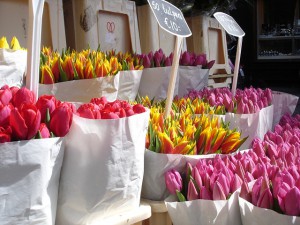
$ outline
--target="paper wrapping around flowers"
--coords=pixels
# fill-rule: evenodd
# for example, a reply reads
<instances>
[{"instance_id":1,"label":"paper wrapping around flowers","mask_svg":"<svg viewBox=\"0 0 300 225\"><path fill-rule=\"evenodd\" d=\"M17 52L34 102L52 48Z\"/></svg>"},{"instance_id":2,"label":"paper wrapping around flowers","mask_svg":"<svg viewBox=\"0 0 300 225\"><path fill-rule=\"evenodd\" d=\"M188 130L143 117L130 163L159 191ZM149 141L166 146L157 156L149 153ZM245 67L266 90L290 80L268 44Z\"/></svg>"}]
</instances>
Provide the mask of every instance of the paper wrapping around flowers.
<instances>
[{"instance_id":1,"label":"paper wrapping around flowers","mask_svg":"<svg viewBox=\"0 0 300 225\"><path fill-rule=\"evenodd\" d=\"M165 154L157 153L146 149L145 156L145 163L144 176L142 190L142 198L157 201L162 201L166 199L170 195L166 187L165 182L164 175L168 170L174 169L180 172L184 172L186 167L186 163L189 162L193 165L197 164L199 158L211 158L215 157L215 154L205 155L192 155L194 156L189 155L171 154Z\"/></svg>"},{"instance_id":2,"label":"paper wrapping around flowers","mask_svg":"<svg viewBox=\"0 0 300 225\"><path fill-rule=\"evenodd\" d=\"M155 68L147 68L143 70L142 77L140 83L139 92L138 90L140 96L145 96L147 95L150 99L155 98L155 100L162 100L167 98L168 87L171 74L172 67L159 67ZM177 96L182 97L187 94L191 90L200 90L208 86L208 77L209 69L203 69L199 66L191 67L193 66L179 66L178 70L178 74L176 79L174 91L174 96L179 95Z\"/></svg>"},{"instance_id":3,"label":"paper wrapping around flowers","mask_svg":"<svg viewBox=\"0 0 300 225\"><path fill-rule=\"evenodd\" d=\"M20 87L24 85L24 80L25 72L27 61L27 51L23 50L13 50L0 48L0 87L4 86L2 85L15 86Z\"/></svg>"},{"instance_id":4,"label":"paper wrapping around flowers","mask_svg":"<svg viewBox=\"0 0 300 225\"><path fill-rule=\"evenodd\" d=\"M297 106L297 105L299 98L300 97L290 94L276 91L272 91L272 94L273 98L272 102L274 106L273 126L273 127L278 124L282 116L287 113L291 115L293 114Z\"/></svg>"},{"instance_id":5,"label":"paper wrapping around flowers","mask_svg":"<svg viewBox=\"0 0 300 225\"><path fill-rule=\"evenodd\" d=\"M53 225L55 223L57 200L60 174L64 152L63 138L49 138L47 139L38 139L26 141L11 142L0 144L0 202L0 224L11 224L15 225L34 224Z\"/></svg>"},{"instance_id":6,"label":"paper wrapping around flowers","mask_svg":"<svg viewBox=\"0 0 300 225\"><path fill-rule=\"evenodd\" d=\"M215 200L217 201L209 200L205 200L201 199L197 200L181 202L173 202L166 199L165 202L168 212L172 221L173 225L207 225L211 224L218 225L241 225L241 218L239 209L238 198L239 192L235 191L228 200Z\"/></svg>"},{"instance_id":7,"label":"paper wrapping around flowers","mask_svg":"<svg viewBox=\"0 0 300 225\"><path fill-rule=\"evenodd\" d=\"M267 131L272 130L273 122L273 118L274 106L272 105L262 109L256 113L250 114L242 114L226 113L225 118L225 123L230 122L229 126L231 130L232 129L237 128L241 133L242 138L243 137L247 137L248 136L247 140L245 141L239 149L243 150L251 148L253 139L257 137L261 139L262 140Z\"/></svg>"},{"instance_id":8,"label":"paper wrapping around flowers","mask_svg":"<svg viewBox=\"0 0 300 225\"><path fill-rule=\"evenodd\" d=\"M39 96L46 95L54 95L57 99L62 101L77 102L90 102L90 99L105 96L108 101L113 101L117 99L118 92L119 86L120 74L118 73L114 76L110 76L98 78L89 79L85 79L75 80L50 84L39 84L39 88L38 93Z\"/></svg>"},{"instance_id":9,"label":"paper wrapping around flowers","mask_svg":"<svg viewBox=\"0 0 300 225\"><path fill-rule=\"evenodd\" d=\"M253 204L240 197L238 197L238 202L239 204L242 223L244 225L261 225L265 224L280 225L293 225L300 224L300 217L292 216L291 216L280 214L272 210L258 207L253 205ZM256 181L253 181L248 184L250 191L252 191L252 188L255 182Z\"/></svg>"},{"instance_id":10,"label":"paper wrapping around flowers","mask_svg":"<svg viewBox=\"0 0 300 225\"><path fill-rule=\"evenodd\" d=\"M104 120L85 119L74 115L72 125L69 132L66 137L66 148L64 162L61 175L59 196L56 225L61 225L101 223L101 219L108 217L117 215L125 211L134 209L139 206L144 167L145 136L148 127L149 115L149 109L141 114L137 114L127 118Z\"/></svg>"},{"instance_id":11,"label":"paper wrapping around flowers","mask_svg":"<svg viewBox=\"0 0 300 225\"><path fill-rule=\"evenodd\" d=\"M144 71L140 70L129 70L127 71L120 71L119 86L118 90L117 99L125 100L130 101L134 101L136 98L140 84L142 73Z\"/></svg>"}]
</instances>

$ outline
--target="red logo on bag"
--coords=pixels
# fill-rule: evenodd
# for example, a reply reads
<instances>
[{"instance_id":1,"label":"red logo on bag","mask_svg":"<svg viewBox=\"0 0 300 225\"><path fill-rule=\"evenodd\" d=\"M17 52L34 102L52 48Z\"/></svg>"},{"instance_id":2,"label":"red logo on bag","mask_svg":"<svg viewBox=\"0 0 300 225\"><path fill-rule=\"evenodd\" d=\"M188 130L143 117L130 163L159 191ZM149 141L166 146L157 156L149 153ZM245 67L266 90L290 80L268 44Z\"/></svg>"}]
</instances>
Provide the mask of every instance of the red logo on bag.
<instances>
[{"instance_id":1,"label":"red logo on bag","mask_svg":"<svg viewBox=\"0 0 300 225\"><path fill-rule=\"evenodd\" d=\"M107 22L107 28L108 32L113 33L115 29L115 25L114 22Z\"/></svg>"}]
</instances>

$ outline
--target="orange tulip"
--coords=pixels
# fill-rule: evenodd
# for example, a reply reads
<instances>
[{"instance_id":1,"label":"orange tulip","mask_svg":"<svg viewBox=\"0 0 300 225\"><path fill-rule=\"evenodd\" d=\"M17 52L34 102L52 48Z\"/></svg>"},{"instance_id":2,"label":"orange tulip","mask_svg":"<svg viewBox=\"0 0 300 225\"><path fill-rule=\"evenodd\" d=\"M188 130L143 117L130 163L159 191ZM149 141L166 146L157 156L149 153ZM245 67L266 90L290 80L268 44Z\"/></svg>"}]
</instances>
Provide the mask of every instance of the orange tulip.
<instances>
[{"instance_id":1,"label":"orange tulip","mask_svg":"<svg viewBox=\"0 0 300 225\"><path fill-rule=\"evenodd\" d=\"M90 79L95 78L94 72L94 68L92 63L90 59L89 59L87 63L85 68L84 69L84 78L86 79Z\"/></svg>"},{"instance_id":2,"label":"orange tulip","mask_svg":"<svg viewBox=\"0 0 300 225\"><path fill-rule=\"evenodd\" d=\"M73 65L72 57L70 56L65 56L65 59L63 60L62 67L63 71L65 72L67 76L67 80L74 80L74 76Z\"/></svg>"},{"instance_id":3,"label":"orange tulip","mask_svg":"<svg viewBox=\"0 0 300 225\"><path fill-rule=\"evenodd\" d=\"M41 69L41 83L44 84L51 84L55 83L55 79L53 74L49 66L47 65L43 65Z\"/></svg>"},{"instance_id":4,"label":"orange tulip","mask_svg":"<svg viewBox=\"0 0 300 225\"><path fill-rule=\"evenodd\" d=\"M158 136L162 145L161 147L161 149L162 147L161 152L165 154L171 154L173 151L174 147L173 143L170 139L166 133L159 132Z\"/></svg>"}]
</instances>

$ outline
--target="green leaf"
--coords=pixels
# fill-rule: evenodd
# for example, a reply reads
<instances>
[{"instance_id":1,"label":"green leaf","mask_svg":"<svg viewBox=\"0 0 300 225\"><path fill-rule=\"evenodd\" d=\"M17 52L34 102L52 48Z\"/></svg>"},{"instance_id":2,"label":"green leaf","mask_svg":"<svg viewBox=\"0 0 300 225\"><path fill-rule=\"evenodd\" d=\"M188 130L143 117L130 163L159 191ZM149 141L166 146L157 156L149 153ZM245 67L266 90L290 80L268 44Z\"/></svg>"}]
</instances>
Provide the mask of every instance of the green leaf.
<instances>
[{"instance_id":1,"label":"green leaf","mask_svg":"<svg viewBox=\"0 0 300 225\"><path fill-rule=\"evenodd\" d=\"M177 190L176 189L176 194L178 198L179 201L182 202L186 201L186 199L182 193Z\"/></svg>"},{"instance_id":2,"label":"green leaf","mask_svg":"<svg viewBox=\"0 0 300 225\"><path fill-rule=\"evenodd\" d=\"M36 135L35 139L42 139L42 136L40 131L39 129Z\"/></svg>"},{"instance_id":3,"label":"green leaf","mask_svg":"<svg viewBox=\"0 0 300 225\"><path fill-rule=\"evenodd\" d=\"M60 74L60 81L65 82L63 81L68 81L67 75L62 68L60 59L58 59L58 63Z\"/></svg>"},{"instance_id":4,"label":"green leaf","mask_svg":"<svg viewBox=\"0 0 300 225\"><path fill-rule=\"evenodd\" d=\"M155 151L156 153L160 153L161 149L161 144L160 140L156 134L155 137L155 145L156 143L155 147Z\"/></svg>"},{"instance_id":5,"label":"green leaf","mask_svg":"<svg viewBox=\"0 0 300 225\"><path fill-rule=\"evenodd\" d=\"M78 80L79 78L77 71L75 68L73 61L72 60L72 64L71 62L74 74L74 80Z\"/></svg>"},{"instance_id":6,"label":"green leaf","mask_svg":"<svg viewBox=\"0 0 300 225\"><path fill-rule=\"evenodd\" d=\"M48 127L49 126L50 120L50 111L48 107L46 111L45 123Z\"/></svg>"}]
</instances>

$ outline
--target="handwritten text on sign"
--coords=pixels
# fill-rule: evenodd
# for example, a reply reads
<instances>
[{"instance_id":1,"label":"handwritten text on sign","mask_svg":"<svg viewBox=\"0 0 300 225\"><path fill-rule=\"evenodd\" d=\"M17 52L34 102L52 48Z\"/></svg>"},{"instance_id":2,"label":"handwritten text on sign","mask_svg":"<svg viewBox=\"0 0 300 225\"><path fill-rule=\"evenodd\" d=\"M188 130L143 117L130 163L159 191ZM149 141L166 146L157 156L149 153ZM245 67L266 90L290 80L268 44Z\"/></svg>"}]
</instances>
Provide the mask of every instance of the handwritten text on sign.
<instances>
[{"instance_id":1,"label":"handwritten text on sign","mask_svg":"<svg viewBox=\"0 0 300 225\"><path fill-rule=\"evenodd\" d=\"M221 12L218 12L214 14L214 16L216 19L226 31L228 33L231 35L238 37L241 37L245 35L244 31L241 28L234 19L230 16L226 14Z\"/></svg>"},{"instance_id":2,"label":"handwritten text on sign","mask_svg":"<svg viewBox=\"0 0 300 225\"><path fill-rule=\"evenodd\" d=\"M178 36L187 37L191 35L191 32L189 28L181 11L176 7L168 2L167 2L163 0L148 0L148 2L159 24L161 28L173 34Z\"/></svg>"}]
</instances>

